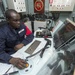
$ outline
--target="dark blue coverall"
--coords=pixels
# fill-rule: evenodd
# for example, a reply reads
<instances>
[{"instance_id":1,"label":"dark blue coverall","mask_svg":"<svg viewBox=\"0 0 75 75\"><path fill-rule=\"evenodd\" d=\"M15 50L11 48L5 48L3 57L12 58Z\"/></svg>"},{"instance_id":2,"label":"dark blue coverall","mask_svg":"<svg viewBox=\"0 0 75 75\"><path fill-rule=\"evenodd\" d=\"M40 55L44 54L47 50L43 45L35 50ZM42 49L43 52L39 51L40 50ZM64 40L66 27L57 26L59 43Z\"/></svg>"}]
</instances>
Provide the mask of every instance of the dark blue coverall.
<instances>
[{"instance_id":1,"label":"dark blue coverall","mask_svg":"<svg viewBox=\"0 0 75 75\"><path fill-rule=\"evenodd\" d=\"M22 44L26 45L32 41L34 37L32 32L28 29L28 27L23 24L25 23L21 23L20 27L18 29L14 29L9 25L8 24L8 23L5 24L0 27L0 62L9 63L9 61L12 57L13 56L9 56L17 51L14 50L14 46L20 43L24 43Z\"/></svg>"}]
</instances>

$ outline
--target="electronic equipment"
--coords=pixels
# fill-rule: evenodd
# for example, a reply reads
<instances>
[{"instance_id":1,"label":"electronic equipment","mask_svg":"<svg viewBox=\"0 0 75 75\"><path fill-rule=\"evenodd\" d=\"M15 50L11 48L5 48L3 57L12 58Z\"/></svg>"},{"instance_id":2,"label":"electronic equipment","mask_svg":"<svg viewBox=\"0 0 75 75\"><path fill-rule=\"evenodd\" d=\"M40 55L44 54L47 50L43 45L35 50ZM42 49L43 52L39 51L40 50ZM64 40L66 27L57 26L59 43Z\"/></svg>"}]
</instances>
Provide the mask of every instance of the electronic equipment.
<instances>
[{"instance_id":1,"label":"electronic equipment","mask_svg":"<svg viewBox=\"0 0 75 75\"><path fill-rule=\"evenodd\" d=\"M52 38L52 34L51 33L49 29L48 31L48 29L43 27L39 27L39 29L42 31L37 31L36 33L36 37L39 38Z\"/></svg>"},{"instance_id":2,"label":"electronic equipment","mask_svg":"<svg viewBox=\"0 0 75 75\"><path fill-rule=\"evenodd\" d=\"M71 21L71 20L67 18L63 24L58 28L58 31L57 29L53 36L53 40L55 45L54 45L57 50L60 50L58 49L62 48L67 44L73 40L75 36L75 23Z\"/></svg>"},{"instance_id":3,"label":"electronic equipment","mask_svg":"<svg viewBox=\"0 0 75 75\"><path fill-rule=\"evenodd\" d=\"M34 38L34 39L31 44L30 44L26 46L21 49L23 51L19 51L20 56L23 56L20 58L22 58L26 61L28 61L26 62L30 65L26 68L21 70L19 70L19 75L49 75L47 74L45 73L48 72L49 69L47 65L48 64L53 60L50 60L50 58L55 58L57 57L52 55L55 55L53 51L54 51L53 48L53 43L52 38L46 38L48 39L40 38ZM29 50L30 50L30 49L34 52L30 53L26 51ZM43 57L41 59L40 56L41 52ZM44 50L45 47L46 50Z\"/></svg>"},{"instance_id":4,"label":"electronic equipment","mask_svg":"<svg viewBox=\"0 0 75 75\"><path fill-rule=\"evenodd\" d=\"M36 40L29 47L25 52L31 55L30 56L27 56L25 60L28 60L28 58L30 58L36 55L35 55L40 53L40 56L42 59L43 55L46 49L49 48L49 44L51 46L51 40L47 39L47 38L44 38L44 40L46 40L47 42L46 42L45 46L43 48L36 52L36 53L34 53L37 48L41 42L41 41ZM33 53L34 53L34 54Z\"/></svg>"},{"instance_id":5,"label":"electronic equipment","mask_svg":"<svg viewBox=\"0 0 75 75\"><path fill-rule=\"evenodd\" d=\"M25 52L29 54L32 54L34 52L41 42L42 41L35 40Z\"/></svg>"},{"instance_id":6,"label":"electronic equipment","mask_svg":"<svg viewBox=\"0 0 75 75\"><path fill-rule=\"evenodd\" d=\"M32 71L34 66L34 62L31 60L26 60L29 65L28 67L22 70L21 69L19 73L21 74L19 75L23 74L27 74Z\"/></svg>"},{"instance_id":7,"label":"electronic equipment","mask_svg":"<svg viewBox=\"0 0 75 75\"><path fill-rule=\"evenodd\" d=\"M60 12L64 11L69 12L69 11L73 11L74 6L75 2L75 0L63 0L65 1L61 0L49 0L49 11L53 11L51 12L56 11L62 11Z\"/></svg>"},{"instance_id":8,"label":"electronic equipment","mask_svg":"<svg viewBox=\"0 0 75 75\"><path fill-rule=\"evenodd\" d=\"M14 9L18 12L26 12L26 9L25 0L7 0L8 9Z\"/></svg>"}]
</instances>

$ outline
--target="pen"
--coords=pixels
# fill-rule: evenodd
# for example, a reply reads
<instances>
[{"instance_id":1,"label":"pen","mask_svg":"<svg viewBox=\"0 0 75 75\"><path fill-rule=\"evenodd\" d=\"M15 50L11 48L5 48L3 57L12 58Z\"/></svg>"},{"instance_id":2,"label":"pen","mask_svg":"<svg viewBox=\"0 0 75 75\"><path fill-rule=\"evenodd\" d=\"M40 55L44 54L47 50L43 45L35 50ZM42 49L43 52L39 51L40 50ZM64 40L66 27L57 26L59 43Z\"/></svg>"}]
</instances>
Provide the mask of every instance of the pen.
<instances>
[{"instance_id":1,"label":"pen","mask_svg":"<svg viewBox=\"0 0 75 75\"><path fill-rule=\"evenodd\" d=\"M14 72L9 73L9 75L14 75L12 74L18 73L18 71L14 71Z\"/></svg>"},{"instance_id":2,"label":"pen","mask_svg":"<svg viewBox=\"0 0 75 75\"><path fill-rule=\"evenodd\" d=\"M18 71L16 71L6 74L2 74L5 75L12 75L16 73L18 73Z\"/></svg>"},{"instance_id":3,"label":"pen","mask_svg":"<svg viewBox=\"0 0 75 75\"><path fill-rule=\"evenodd\" d=\"M6 75L7 73L12 67L12 66L5 72Z\"/></svg>"}]
</instances>

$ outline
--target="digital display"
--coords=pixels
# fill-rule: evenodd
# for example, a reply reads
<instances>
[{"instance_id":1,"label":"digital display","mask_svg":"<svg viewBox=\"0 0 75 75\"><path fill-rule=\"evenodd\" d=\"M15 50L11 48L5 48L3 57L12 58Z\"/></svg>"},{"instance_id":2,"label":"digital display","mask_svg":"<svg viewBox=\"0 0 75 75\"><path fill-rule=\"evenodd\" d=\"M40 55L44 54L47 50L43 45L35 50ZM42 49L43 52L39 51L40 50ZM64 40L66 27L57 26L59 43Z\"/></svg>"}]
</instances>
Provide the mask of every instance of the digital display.
<instances>
[{"instance_id":1,"label":"digital display","mask_svg":"<svg viewBox=\"0 0 75 75\"><path fill-rule=\"evenodd\" d=\"M73 21L66 20L63 24L61 28L57 31L56 32L54 35L54 39L55 47L56 49L60 49L62 47L66 44L70 42L75 36L75 23L71 22Z\"/></svg>"}]
</instances>

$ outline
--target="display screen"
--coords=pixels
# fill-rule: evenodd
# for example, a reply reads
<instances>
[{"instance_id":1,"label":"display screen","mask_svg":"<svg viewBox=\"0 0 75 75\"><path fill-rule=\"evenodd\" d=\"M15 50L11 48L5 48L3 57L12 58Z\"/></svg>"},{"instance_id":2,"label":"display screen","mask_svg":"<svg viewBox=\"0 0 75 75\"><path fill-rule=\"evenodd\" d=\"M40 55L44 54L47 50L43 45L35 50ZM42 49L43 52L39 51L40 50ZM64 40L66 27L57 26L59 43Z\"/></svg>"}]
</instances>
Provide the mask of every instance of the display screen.
<instances>
[{"instance_id":1,"label":"display screen","mask_svg":"<svg viewBox=\"0 0 75 75\"><path fill-rule=\"evenodd\" d=\"M58 28L60 29L56 31L54 35L54 39L55 47L57 49L63 48L62 47L71 41L72 41L72 40L75 36L75 25L72 21L66 20L61 27L62 28Z\"/></svg>"}]
</instances>

